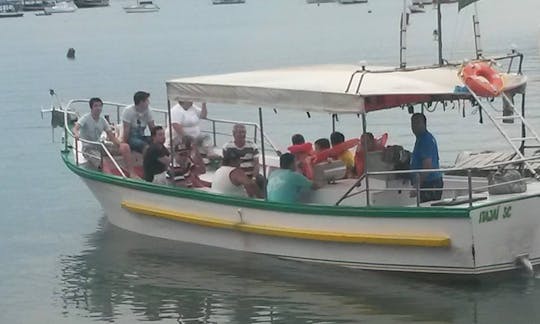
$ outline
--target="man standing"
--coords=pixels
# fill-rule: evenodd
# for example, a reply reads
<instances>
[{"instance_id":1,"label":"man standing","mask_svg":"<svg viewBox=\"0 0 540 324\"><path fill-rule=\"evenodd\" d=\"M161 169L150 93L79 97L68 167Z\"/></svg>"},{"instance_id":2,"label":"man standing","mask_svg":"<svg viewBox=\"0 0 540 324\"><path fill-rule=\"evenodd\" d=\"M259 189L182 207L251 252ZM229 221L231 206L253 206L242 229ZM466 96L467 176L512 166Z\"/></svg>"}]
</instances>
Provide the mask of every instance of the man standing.
<instances>
[{"instance_id":1,"label":"man standing","mask_svg":"<svg viewBox=\"0 0 540 324\"><path fill-rule=\"evenodd\" d=\"M316 184L301 174L295 171L295 157L290 153L285 153L280 156L280 169L274 170L269 177L267 189L267 197L269 201L285 203L293 203L297 202L301 194L317 188Z\"/></svg>"},{"instance_id":2,"label":"man standing","mask_svg":"<svg viewBox=\"0 0 540 324\"><path fill-rule=\"evenodd\" d=\"M411 159L411 169L439 169L439 158L437 142L431 133L427 131L426 118L424 114L420 113L414 113L411 118L411 125L412 131L416 137L416 140ZM439 172L431 172L427 173L420 173L418 178L413 172L413 184L419 179L419 187L422 189L443 189L443 183L442 174ZM442 190L429 190L420 192L420 202L424 202L436 200L440 200L442 195ZM415 196L416 192L412 191L410 196Z\"/></svg>"},{"instance_id":3,"label":"man standing","mask_svg":"<svg viewBox=\"0 0 540 324\"><path fill-rule=\"evenodd\" d=\"M123 143L128 143L131 150L143 153L149 144L150 142L150 138L144 135L147 126L152 130L155 126L154 119L150 109L149 108L149 100L150 94L143 91L139 91L134 94L134 105L131 105L125 108L122 114L123 129L122 138Z\"/></svg>"},{"instance_id":4,"label":"man standing","mask_svg":"<svg viewBox=\"0 0 540 324\"><path fill-rule=\"evenodd\" d=\"M259 154L258 147L252 142L246 140L246 129L244 125L240 124L236 124L233 128L233 140L225 144L223 148L224 156L226 151L232 150L237 152L241 160L240 167L248 177L253 178L261 189L264 188L265 181L263 176L259 174L260 167L259 162Z\"/></svg>"},{"instance_id":5,"label":"man standing","mask_svg":"<svg viewBox=\"0 0 540 324\"><path fill-rule=\"evenodd\" d=\"M157 126L151 129L151 143L145 153L143 159L144 180L160 184L168 184L166 173L170 163L170 152L164 147L165 139L165 131L161 126Z\"/></svg>"},{"instance_id":6,"label":"man standing","mask_svg":"<svg viewBox=\"0 0 540 324\"><path fill-rule=\"evenodd\" d=\"M74 136L77 141L80 138L87 141L98 142L103 131L105 131L109 140L115 144L114 149L118 149L123 158L129 173L131 177L137 177L133 169L131 158L131 152L128 144L124 143L121 143L115 135L110 125L107 121L101 114L103 106L103 101L99 98L95 97L90 99L89 104L90 108L90 112L82 116L75 124L72 130ZM101 152L101 148L96 144L83 143L82 151L85 156L100 156Z\"/></svg>"}]
</instances>

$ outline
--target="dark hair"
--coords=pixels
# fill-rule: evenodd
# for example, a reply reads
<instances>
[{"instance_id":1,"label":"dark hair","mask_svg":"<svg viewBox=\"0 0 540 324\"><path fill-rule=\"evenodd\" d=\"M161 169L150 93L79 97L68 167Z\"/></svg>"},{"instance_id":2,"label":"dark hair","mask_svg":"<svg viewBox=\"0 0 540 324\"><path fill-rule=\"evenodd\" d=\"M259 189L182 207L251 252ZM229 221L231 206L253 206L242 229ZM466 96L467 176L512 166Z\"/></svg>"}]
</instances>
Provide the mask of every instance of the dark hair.
<instances>
[{"instance_id":1,"label":"dark hair","mask_svg":"<svg viewBox=\"0 0 540 324\"><path fill-rule=\"evenodd\" d=\"M161 126L156 126L150 130L151 136L151 137L155 137L157 133L157 131L162 130L163 130L163 127Z\"/></svg>"},{"instance_id":2,"label":"dark hair","mask_svg":"<svg viewBox=\"0 0 540 324\"><path fill-rule=\"evenodd\" d=\"M289 153L285 153L280 156L280 168L283 169L291 169L291 168L294 164L295 160L295 156L293 154Z\"/></svg>"},{"instance_id":3,"label":"dark hair","mask_svg":"<svg viewBox=\"0 0 540 324\"><path fill-rule=\"evenodd\" d=\"M422 118L423 121L425 125L427 125L427 121L425 115L422 113L415 113L411 116L411 120L417 119L418 118Z\"/></svg>"},{"instance_id":4,"label":"dark hair","mask_svg":"<svg viewBox=\"0 0 540 324\"><path fill-rule=\"evenodd\" d=\"M145 100L150 97L150 94L147 92L142 91L138 91L134 94L133 101L134 99L134 104L137 105L141 102Z\"/></svg>"},{"instance_id":5,"label":"dark hair","mask_svg":"<svg viewBox=\"0 0 540 324\"><path fill-rule=\"evenodd\" d=\"M343 134L339 132L334 132L330 135L330 139L332 146L333 146L337 144L343 143L345 140L345 138Z\"/></svg>"},{"instance_id":6,"label":"dark hair","mask_svg":"<svg viewBox=\"0 0 540 324\"><path fill-rule=\"evenodd\" d=\"M291 139L293 145L304 144L305 142L305 141L304 137L300 134L294 134Z\"/></svg>"},{"instance_id":7,"label":"dark hair","mask_svg":"<svg viewBox=\"0 0 540 324\"><path fill-rule=\"evenodd\" d=\"M240 153L238 150L231 148L223 151L222 167L223 166L231 166L231 164L235 161L239 161L241 157Z\"/></svg>"},{"instance_id":8,"label":"dark hair","mask_svg":"<svg viewBox=\"0 0 540 324\"><path fill-rule=\"evenodd\" d=\"M103 101L99 98L98 97L94 97L89 100L89 105L91 109L95 103L98 102L102 104L103 106Z\"/></svg>"},{"instance_id":9,"label":"dark hair","mask_svg":"<svg viewBox=\"0 0 540 324\"><path fill-rule=\"evenodd\" d=\"M330 143L328 139L324 138L320 138L314 142L314 145L322 149L326 149L330 148Z\"/></svg>"}]
</instances>

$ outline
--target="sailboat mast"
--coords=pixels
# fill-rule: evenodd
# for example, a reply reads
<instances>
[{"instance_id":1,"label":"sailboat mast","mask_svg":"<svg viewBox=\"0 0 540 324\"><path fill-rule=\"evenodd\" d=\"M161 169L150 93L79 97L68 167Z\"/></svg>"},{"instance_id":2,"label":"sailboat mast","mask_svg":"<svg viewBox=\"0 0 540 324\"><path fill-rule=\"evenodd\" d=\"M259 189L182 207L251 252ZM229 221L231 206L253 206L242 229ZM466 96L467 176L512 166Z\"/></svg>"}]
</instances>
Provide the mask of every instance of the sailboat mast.
<instances>
[{"instance_id":1,"label":"sailboat mast","mask_svg":"<svg viewBox=\"0 0 540 324\"><path fill-rule=\"evenodd\" d=\"M436 0L437 2L437 21L438 27L437 25L438 33L438 59L439 65L443 65L442 46L442 25L441 20L442 22L441 7L441 2L440 0Z\"/></svg>"}]
</instances>

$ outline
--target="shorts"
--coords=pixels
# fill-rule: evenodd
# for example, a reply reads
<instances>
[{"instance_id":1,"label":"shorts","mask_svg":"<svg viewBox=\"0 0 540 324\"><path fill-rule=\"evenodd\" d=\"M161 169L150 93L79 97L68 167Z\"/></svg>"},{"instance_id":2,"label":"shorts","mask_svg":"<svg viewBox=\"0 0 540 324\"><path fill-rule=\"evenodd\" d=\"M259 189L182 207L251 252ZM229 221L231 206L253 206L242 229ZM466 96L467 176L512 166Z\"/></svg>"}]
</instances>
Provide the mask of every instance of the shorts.
<instances>
[{"instance_id":1,"label":"shorts","mask_svg":"<svg viewBox=\"0 0 540 324\"><path fill-rule=\"evenodd\" d=\"M128 139L128 143L132 151L136 151L140 153L144 153L143 152L144 147L150 144L150 136L130 136Z\"/></svg>"}]
</instances>

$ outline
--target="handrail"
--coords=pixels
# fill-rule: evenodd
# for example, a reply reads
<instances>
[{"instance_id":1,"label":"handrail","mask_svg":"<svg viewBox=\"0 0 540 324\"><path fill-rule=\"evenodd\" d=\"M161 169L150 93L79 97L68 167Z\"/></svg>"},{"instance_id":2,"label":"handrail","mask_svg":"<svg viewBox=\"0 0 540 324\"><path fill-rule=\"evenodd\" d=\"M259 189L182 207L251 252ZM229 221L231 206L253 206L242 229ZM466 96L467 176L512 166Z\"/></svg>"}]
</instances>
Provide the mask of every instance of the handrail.
<instances>
[{"instance_id":1,"label":"handrail","mask_svg":"<svg viewBox=\"0 0 540 324\"><path fill-rule=\"evenodd\" d=\"M439 172L444 173L458 171L467 171L467 187L439 188L420 188L417 186L410 188L411 187L383 188L377 188L376 191L395 191L399 190L408 191L416 191L418 197L420 192L425 191L440 191L463 190L467 190L469 193L469 198L472 198L472 192L481 192L492 187L524 181L524 179L512 180L480 187L472 188L472 171L478 171L490 168L499 167L534 160L540 160L540 155L531 157L489 164L478 167L458 168L421 169L405 170L380 171L372 172L366 172L339 198L335 204L337 206L344 200L358 194L357 192L350 194L355 188L360 186L364 178L375 175L415 174L416 174L418 178L421 173L426 173ZM373 191L373 188L367 188L360 191L369 195L369 191ZM419 201L417 198L417 206L419 206ZM470 204L472 207L472 200L470 199Z\"/></svg>"},{"instance_id":2,"label":"handrail","mask_svg":"<svg viewBox=\"0 0 540 324\"><path fill-rule=\"evenodd\" d=\"M205 118L208 122L212 123L213 127L212 131L214 142L214 146L216 146L216 134L215 125L216 123L229 124L242 124L246 126L254 127L255 133L254 140L256 143L256 135L260 129L260 125L253 122L229 120L225 119ZM64 114L64 126L66 129L66 134L74 138L74 136L71 130L68 126L68 115L74 115L78 116L77 112L71 109L74 104L81 103L88 103L90 99L72 99L67 102L66 108L60 107L61 110ZM104 150L108 157L112 160L115 167L123 177L126 177L119 165L105 145L101 142L94 142L79 138L82 143L98 145ZM103 106L111 106L112 109L116 109L116 114L117 124L120 123L120 109L129 106L125 104L107 101L103 101ZM280 151L271 139L263 132L264 139L272 148L275 153L279 155ZM156 112L164 115L167 122L168 110L156 108L151 108L152 112ZM206 133L210 131L202 131Z\"/></svg>"}]
</instances>

